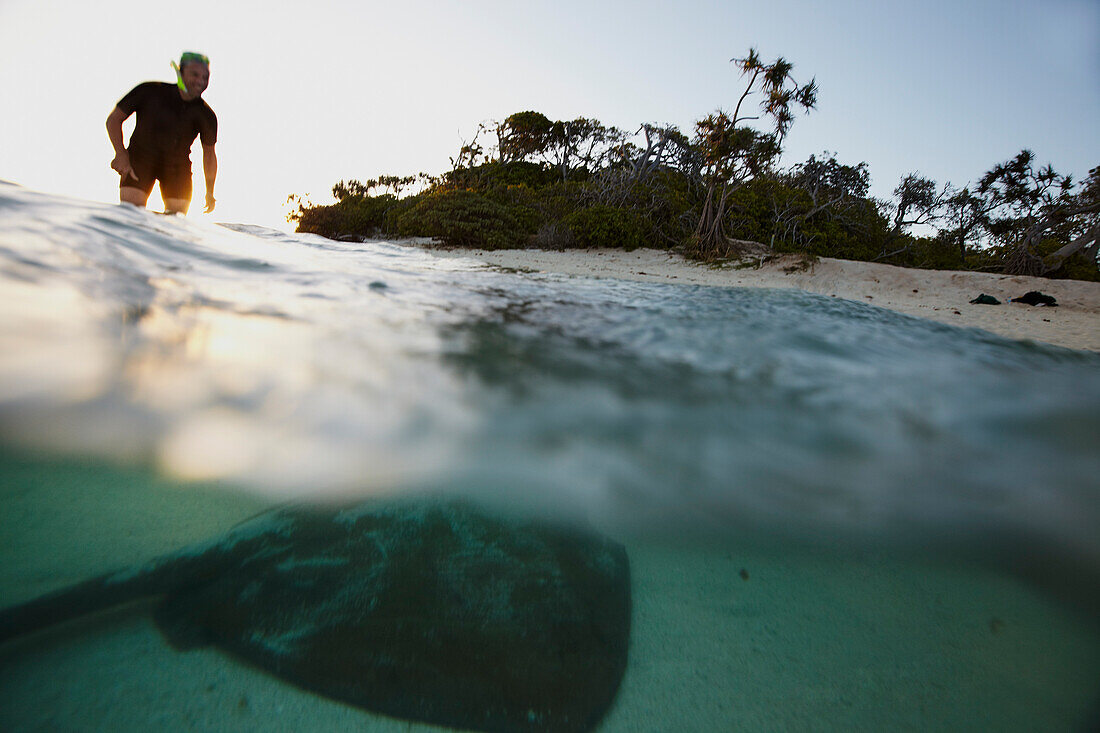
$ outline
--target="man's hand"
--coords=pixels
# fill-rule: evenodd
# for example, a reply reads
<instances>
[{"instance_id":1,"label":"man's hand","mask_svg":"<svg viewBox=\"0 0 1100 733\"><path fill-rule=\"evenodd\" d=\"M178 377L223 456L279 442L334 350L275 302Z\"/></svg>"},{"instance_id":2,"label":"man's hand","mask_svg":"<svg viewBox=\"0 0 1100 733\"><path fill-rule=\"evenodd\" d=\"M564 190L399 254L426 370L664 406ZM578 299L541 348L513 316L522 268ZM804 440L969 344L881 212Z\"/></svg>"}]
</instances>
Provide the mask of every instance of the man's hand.
<instances>
[{"instance_id":1,"label":"man's hand","mask_svg":"<svg viewBox=\"0 0 1100 733\"><path fill-rule=\"evenodd\" d=\"M214 210L216 202L214 197L211 192L207 192L205 199L205 204L204 213L210 213Z\"/></svg>"},{"instance_id":2,"label":"man's hand","mask_svg":"<svg viewBox=\"0 0 1100 733\"><path fill-rule=\"evenodd\" d=\"M121 175L124 179L128 176L135 181L139 180L132 167L129 156L127 151L124 150L118 153L109 166Z\"/></svg>"}]
</instances>

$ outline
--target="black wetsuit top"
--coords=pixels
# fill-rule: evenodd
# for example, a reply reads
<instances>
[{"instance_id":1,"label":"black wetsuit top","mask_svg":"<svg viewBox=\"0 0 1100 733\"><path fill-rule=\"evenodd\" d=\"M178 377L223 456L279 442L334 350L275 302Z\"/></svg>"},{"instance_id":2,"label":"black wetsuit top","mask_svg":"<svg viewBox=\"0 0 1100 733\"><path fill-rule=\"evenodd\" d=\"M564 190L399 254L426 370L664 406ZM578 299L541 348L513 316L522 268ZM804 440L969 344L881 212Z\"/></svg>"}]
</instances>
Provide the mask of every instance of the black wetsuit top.
<instances>
[{"instance_id":1,"label":"black wetsuit top","mask_svg":"<svg viewBox=\"0 0 1100 733\"><path fill-rule=\"evenodd\" d=\"M128 147L132 164L140 182L136 183L128 178L121 181L122 186L136 186L150 192L155 179L160 179L163 192L168 183L171 197L190 198L191 190L190 149L196 137L200 137L203 145L215 145L217 134L217 119L213 111L201 98L188 101L183 100L177 85L163 82L146 82L137 86L122 98L116 106L127 114L137 112L136 125Z\"/></svg>"},{"instance_id":2,"label":"black wetsuit top","mask_svg":"<svg viewBox=\"0 0 1100 733\"><path fill-rule=\"evenodd\" d=\"M118 102L117 106L128 114L137 112L136 126L130 140L130 148L152 153L178 163L190 159L190 149L196 137L201 136L202 145L215 145L217 134L217 119L211 108L200 98L189 101L183 100L177 85L163 82L145 82L134 88Z\"/></svg>"}]
</instances>

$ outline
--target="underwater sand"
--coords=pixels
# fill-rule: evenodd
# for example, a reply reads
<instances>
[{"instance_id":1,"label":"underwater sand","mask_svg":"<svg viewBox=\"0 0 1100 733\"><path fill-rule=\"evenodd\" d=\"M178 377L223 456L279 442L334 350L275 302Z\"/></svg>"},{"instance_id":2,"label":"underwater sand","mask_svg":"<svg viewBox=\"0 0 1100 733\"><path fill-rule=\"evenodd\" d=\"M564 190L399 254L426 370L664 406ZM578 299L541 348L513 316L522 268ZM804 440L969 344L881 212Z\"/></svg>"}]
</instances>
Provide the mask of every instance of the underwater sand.
<instances>
[{"instance_id":1,"label":"underwater sand","mask_svg":"<svg viewBox=\"0 0 1100 733\"><path fill-rule=\"evenodd\" d=\"M1082 730L1100 678L1100 628L1024 581L969 564L928 562L894 553L730 542L642 541L626 537L632 568L634 613L629 663L619 697L599 731L740 730ZM74 730L403 731L436 729L378 716L304 692L213 649L175 652L157 632L145 604L139 603L9 644L0 658L0 730ZM263 499L223 489L172 485L137 469L73 462L42 462L7 456L0 486L2 551L0 599L4 605L220 532L264 507Z\"/></svg>"}]
</instances>

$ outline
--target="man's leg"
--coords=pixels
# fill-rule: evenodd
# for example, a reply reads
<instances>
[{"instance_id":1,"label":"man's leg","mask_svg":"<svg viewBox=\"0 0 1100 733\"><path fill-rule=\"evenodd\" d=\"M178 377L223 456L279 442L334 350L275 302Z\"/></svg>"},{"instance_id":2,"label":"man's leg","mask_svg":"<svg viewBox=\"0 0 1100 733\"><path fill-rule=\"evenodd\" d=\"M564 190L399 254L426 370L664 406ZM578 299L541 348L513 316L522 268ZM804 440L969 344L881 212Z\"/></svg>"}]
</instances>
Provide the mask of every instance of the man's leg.
<instances>
[{"instance_id":1,"label":"man's leg","mask_svg":"<svg viewBox=\"0 0 1100 733\"><path fill-rule=\"evenodd\" d=\"M167 167L164 174L160 179L161 196L165 206L165 213L170 214L177 213L187 215L192 197L192 173L189 161L182 165Z\"/></svg>"},{"instance_id":2,"label":"man's leg","mask_svg":"<svg viewBox=\"0 0 1100 733\"><path fill-rule=\"evenodd\" d=\"M163 199L165 207L165 213L170 214L179 213L185 215L188 213L190 198L168 198L166 197Z\"/></svg>"},{"instance_id":3,"label":"man's leg","mask_svg":"<svg viewBox=\"0 0 1100 733\"><path fill-rule=\"evenodd\" d=\"M140 188L125 186L120 188L120 202L130 204L142 208L146 206L149 195L147 192Z\"/></svg>"}]
</instances>

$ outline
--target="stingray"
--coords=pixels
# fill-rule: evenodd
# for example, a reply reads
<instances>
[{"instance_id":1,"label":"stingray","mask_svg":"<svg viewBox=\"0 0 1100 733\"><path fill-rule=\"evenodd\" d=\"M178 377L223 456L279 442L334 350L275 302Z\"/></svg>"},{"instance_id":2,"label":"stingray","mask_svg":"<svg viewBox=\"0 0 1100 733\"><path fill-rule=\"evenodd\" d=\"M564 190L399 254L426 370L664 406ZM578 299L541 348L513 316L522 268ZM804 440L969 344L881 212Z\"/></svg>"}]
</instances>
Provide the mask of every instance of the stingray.
<instances>
[{"instance_id":1,"label":"stingray","mask_svg":"<svg viewBox=\"0 0 1100 733\"><path fill-rule=\"evenodd\" d=\"M160 596L152 611L158 628L177 650L213 644L283 680L323 696L386 715L461 728L491 731L583 731L597 726L614 699L626 665L631 610L629 568L624 548L610 539L574 527L493 517L464 502L419 499L393 503L370 502L346 507L284 507L256 516L211 542L189 547L122 571L110 573L0 611L0 644L74 618L146 597Z\"/></svg>"}]
</instances>

